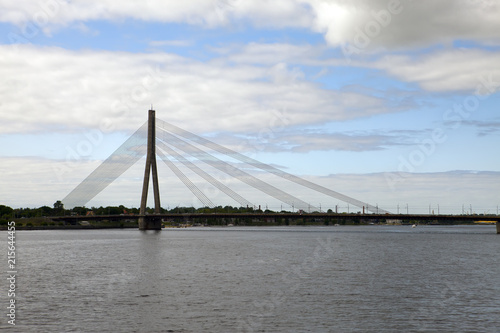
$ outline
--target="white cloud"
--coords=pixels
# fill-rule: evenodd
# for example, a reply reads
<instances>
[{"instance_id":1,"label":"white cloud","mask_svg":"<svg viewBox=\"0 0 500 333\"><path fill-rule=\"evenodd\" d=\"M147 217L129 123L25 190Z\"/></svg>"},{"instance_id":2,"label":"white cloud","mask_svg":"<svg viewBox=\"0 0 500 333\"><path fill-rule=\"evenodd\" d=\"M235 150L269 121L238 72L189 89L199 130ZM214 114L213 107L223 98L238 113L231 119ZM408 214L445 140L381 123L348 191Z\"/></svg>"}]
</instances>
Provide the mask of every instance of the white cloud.
<instances>
[{"instance_id":1,"label":"white cloud","mask_svg":"<svg viewBox=\"0 0 500 333\"><path fill-rule=\"evenodd\" d=\"M500 52L468 49L449 50L437 51L430 54L418 56L393 56L389 55L384 57L380 60L372 63L357 63L361 66L374 67L385 70L389 74L405 82L414 82L418 84L427 91L444 92L449 91L466 91L477 92L481 95L488 95L496 91L500 86ZM485 84L485 82L490 82L490 84Z\"/></svg>"},{"instance_id":2,"label":"white cloud","mask_svg":"<svg viewBox=\"0 0 500 333\"><path fill-rule=\"evenodd\" d=\"M275 128L270 127L266 130L256 133L250 133L244 137L225 135L217 136L214 141L230 144L239 140L240 145L232 148L241 152L252 152L256 149L266 152L294 152L305 153L315 151L342 151L361 152L382 150L392 146L406 145L411 142L409 132L401 133L397 132L393 133L384 132L383 134L369 133L336 133L324 132L318 129L315 130L283 129L278 122Z\"/></svg>"},{"instance_id":3,"label":"white cloud","mask_svg":"<svg viewBox=\"0 0 500 333\"><path fill-rule=\"evenodd\" d=\"M80 181L88 175L92 170L98 166L98 162L83 162L75 163L51 160L42 158L26 157L16 157L10 158L2 157L0 165L0 180L2 184L0 191L3 204L15 207L38 207L44 205L51 206L56 200L60 200ZM62 166L67 167L68 172L62 175L60 172Z\"/></svg>"},{"instance_id":4,"label":"white cloud","mask_svg":"<svg viewBox=\"0 0 500 333\"><path fill-rule=\"evenodd\" d=\"M0 83L2 97L0 115L4 120L0 126L2 133L22 133L36 131L62 131L86 128L95 128L133 131L146 120L146 109L153 103L158 112L158 117L197 132L204 131L255 131L276 120L275 112L286 112L288 126L320 123L350 119L398 111L397 107L387 105L383 99L355 92L327 90L304 80L301 70L281 62L267 66L231 65L224 61L203 63L166 53L135 54L124 52L94 51L70 51L53 47L39 47L28 45L0 46L0 75L6 79Z\"/></svg>"},{"instance_id":5,"label":"white cloud","mask_svg":"<svg viewBox=\"0 0 500 333\"><path fill-rule=\"evenodd\" d=\"M345 64L344 59L336 59L320 60L327 47L307 44L296 45L287 43L259 43L253 42L246 45L233 45L220 48L213 48L222 55L226 55L228 61L240 64L249 64L272 65L278 62L317 66L320 65L328 65Z\"/></svg>"},{"instance_id":6,"label":"white cloud","mask_svg":"<svg viewBox=\"0 0 500 333\"><path fill-rule=\"evenodd\" d=\"M456 49L441 49L422 54L398 55L386 55L368 60L358 59L350 61L349 66L356 67L381 69L391 76L403 82L415 83L427 91L437 92L460 91L475 92L479 85L483 86L479 91L480 95L492 94L491 87L500 88L500 52L477 49L458 48ZM345 59L325 58L326 47L306 44L296 45L281 43L267 44L253 43L247 45L239 46L233 45L225 48L215 49L229 61L239 64L272 65L278 61L287 64L314 66L326 66L322 69L346 65ZM484 88L484 82L493 81L489 86Z\"/></svg>"},{"instance_id":7,"label":"white cloud","mask_svg":"<svg viewBox=\"0 0 500 333\"><path fill-rule=\"evenodd\" d=\"M449 44L456 40L469 40L498 45L500 41L500 5L494 1L472 1L442 0L438 1L424 0L420 1L402 0L361 0L353 1L331 0L303 0L309 3L315 14L314 29L319 32L324 33L326 41L332 46L343 46L347 49L357 48L356 54L381 49L401 49L413 47L424 47L436 44Z\"/></svg>"},{"instance_id":8,"label":"white cloud","mask_svg":"<svg viewBox=\"0 0 500 333\"><path fill-rule=\"evenodd\" d=\"M324 151L329 151L333 150L342 151L354 151L358 152L365 151L381 150L389 146L397 144L402 144L397 142L397 138L383 135L357 135L333 134L325 134L311 133L305 136L297 135L286 136L280 140L285 140L288 144L292 145L291 150L295 152Z\"/></svg>"},{"instance_id":9,"label":"white cloud","mask_svg":"<svg viewBox=\"0 0 500 333\"><path fill-rule=\"evenodd\" d=\"M263 0L255 0L251 1L239 0L223 0L219 2L226 2L231 3L234 11L234 17L237 19L246 19L258 26L263 27L276 27L280 28L287 27L311 27L313 16L308 6L305 5L296 0L275 0L271 1Z\"/></svg>"},{"instance_id":10,"label":"white cloud","mask_svg":"<svg viewBox=\"0 0 500 333\"><path fill-rule=\"evenodd\" d=\"M449 213L460 214L463 203L468 209L472 205L474 213L493 213L498 203L496 202L500 172L477 172L457 171L453 172L420 174L397 173L391 174L343 174L320 177L306 177L306 179L364 202L371 203L396 214L398 203L402 212L406 212L406 206L408 202L410 213L427 213L429 204L436 213L438 203L441 213ZM98 166L101 161L73 161L69 162L37 158L3 158L0 167L0 181L3 185L0 189L1 203L12 207L38 207L44 205L51 206L56 200L60 200ZM118 179L85 206L89 207L94 206L123 205L131 207L139 207L145 159L141 159ZM158 168L162 207L189 206L200 206L200 203L170 171L159 159ZM316 206L321 205L323 210L339 205L340 211L347 211L347 204L338 201L271 175L259 173L258 178ZM222 182L256 205L267 206L275 210L280 208L280 202L236 180L222 177ZM227 205L238 205L202 180L198 179L187 173L203 192L207 194L215 204ZM403 177L403 181L396 182L390 187L391 177ZM61 165L70 168L71 172L61 173ZM362 209L350 206L351 213ZM284 209L292 209L284 204Z\"/></svg>"},{"instance_id":11,"label":"white cloud","mask_svg":"<svg viewBox=\"0 0 500 333\"><path fill-rule=\"evenodd\" d=\"M149 42L149 46L156 47L170 46L177 47L185 47L190 46L194 43L193 42L189 40L157 40Z\"/></svg>"},{"instance_id":12,"label":"white cloud","mask_svg":"<svg viewBox=\"0 0 500 333\"><path fill-rule=\"evenodd\" d=\"M308 26L312 16L305 6L301 5L294 1L282 0L275 0L271 2L264 0L245 1L237 0L207 0L173 1L152 0L145 2L140 2L132 0L117 1L109 0L94 1L90 0L49 0L42 2L17 2L3 3L0 13L0 22L7 22L22 26L33 24L39 27L49 29L67 25L74 22L96 20L108 20L115 21L129 18L148 21L185 23L210 27L226 25L235 19L248 19L256 25L277 27L290 26Z\"/></svg>"},{"instance_id":13,"label":"white cloud","mask_svg":"<svg viewBox=\"0 0 500 333\"><path fill-rule=\"evenodd\" d=\"M432 208L437 214L437 205L439 204L441 209L441 213L451 212L455 214L460 214L462 205L467 208L473 205L473 212L478 214L488 212L493 214L497 205L496 200L495 188L500 180L500 172L493 172L449 171L450 172L432 173L389 173L381 174L380 181L382 177L385 179L385 186L383 191L388 193L380 196L402 204L410 203L410 213L415 212L415 209L419 209L422 214L428 212L428 206L432 204Z\"/></svg>"},{"instance_id":14,"label":"white cloud","mask_svg":"<svg viewBox=\"0 0 500 333\"><path fill-rule=\"evenodd\" d=\"M470 0L413 1L409 0L358 0L354 1L334 0L255 0L251 1L237 0L217 0L171 1L152 0L145 2L130 0L119 1L107 0L48 0L43 2L23 1L5 1L1 4L0 22L7 22L23 27L25 31L40 29L47 33L56 28L74 23L95 20L108 20L115 21L129 19L148 21L185 23L209 27L232 25L239 25L247 21L257 27L295 27L306 28L324 34L326 41L333 46L351 46L357 48L359 52L372 51L382 48L397 49L412 47L424 47L436 44L449 44L456 40L471 40L486 44L500 45L500 3L489 0L480 1Z\"/></svg>"}]
</instances>

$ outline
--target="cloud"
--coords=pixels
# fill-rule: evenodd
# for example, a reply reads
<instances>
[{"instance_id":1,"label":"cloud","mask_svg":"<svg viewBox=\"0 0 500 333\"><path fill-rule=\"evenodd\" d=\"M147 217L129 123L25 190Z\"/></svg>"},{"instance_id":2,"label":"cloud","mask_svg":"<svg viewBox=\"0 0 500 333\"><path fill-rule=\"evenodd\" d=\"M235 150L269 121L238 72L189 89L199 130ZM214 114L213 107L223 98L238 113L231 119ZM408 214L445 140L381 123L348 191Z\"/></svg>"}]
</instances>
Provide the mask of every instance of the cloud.
<instances>
[{"instance_id":1,"label":"cloud","mask_svg":"<svg viewBox=\"0 0 500 333\"><path fill-rule=\"evenodd\" d=\"M72 51L54 47L39 47L31 45L0 46L0 75L5 78L0 84L2 95L0 114L3 120L0 126L1 133L23 133L39 131L72 131L86 128L107 131L133 131L146 120L146 111L152 103L157 110L158 117L196 132L230 131L234 132L253 131L263 128L276 121L276 113L286 113L287 126L325 123L400 111L405 106L393 105L383 99L352 91L328 90L305 80L301 69L282 62L266 65L246 65L234 66L224 60L204 63L167 53L138 53L99 51Z\"/></svg>"},{"instance_id":2,"label":"cloud","mask_svg":"<svg viewBox=\"0 0 500 333\"><path fill-rule=\"evenodd\" d=\"M313 151L352 151L357 152L374 151L386 149L391 146L407 145L410 141L407 133L388 133L384 134L366 133L335 133L325 132L319 129L311 130L302 130L298 129L290 130L284 130L279 127L275 129L270 128L266 131L247 135L246 140L240 137L240 144L237 149L240 151L251 151L256 148L266 152L292 152L305 153ZM238 139L227 135L222 135L213 140L223 142L233 142Z\"/></svg>"},{"instance_id":3,"label":"cloud","mask_svg":"<svg viewBox=\"0 0 500 333\"><path fill-rule=\"evenodd\" d=\"M287 27L304 28L323 34L328 44L335 47L354 48L358 50L355 54L383 49L392 49L419 48L439 44L447 45L457 40L468 40L490 45L500 45L500 5L494 1L458 1L454 0L428 1L394 0L359 0L355 1L335 0L256 0L252 1L230 0L165 1L153 0L145 2L126 0L118 2L110 0L101 1L93 0L48 0L43 2L22 1L3 3L0 13L0 21L18 25L25 31L36 28L48 33L54 29L75 23L96 20L116 21L130 19L158 22L185 23L206 27L237 25L247 22L256 27L266 27L281 28Z\"/></svg>"},{"instance_id":4,"label":"cloud","mask_svg":"<svg viewBox=\"0 0 500 333\"><path fill-rule=\"evenodd\" d=\"M80 181L98 165L98 162L89 162L69 163L64 165L69 172L62 174L60 172L62 164L66 161L58 161L44 158L26 157L2 157L0 165L0 177L2 184L0 191L3 204L15 207L38 207L44 205L51 206L56 200L60 200L68 192L73 188L70 187Z\"/></svg>"},{"instance_id":5,"label":"cloud","mask_svg":"<svg viewBox=\"0 0 500 333\"><path fill-rule=\"evenodd\" d=\"M333 150L342 151L356 151L354 152L381 150L390 145L396 144L394 138L382 135L349 135L336 133L334 134L322 134L310 133L304 136L296 135L283 138L290 146L292 144L291 151L295 152L324 151L329 151Z\"/></svg>"},{"instance_id":6,"label":"cloud","mask_svg":"<svg viewBox=\"0 0 500 333\"><path fill-rule=\"evenodd\" d=\"M439 173L415 174L404 173L398 174L379 173L373 174L342 174L319 177L315 176L304 176L308 180L357 199L389 210L395 213L399 203L401 212L406 212L406 206L408 202L410 213L427 213L429 203L436 212L439 203L441 213L461 213L461 205L472 206L475 213L493 212L497 204L499 172L484 172L454 171ZM38 207L44 205L52 206L56 200L60 200L98 166L101 161L64 161L30 157L24 158L3 158L0 167L0 181L3 185L0 189L1 203L12 207ZM131 207L139 207L145 159L141 159L112 184L86 205L93 206L123 205ZM201 204L167 168L159 159L158 168L162 198L162 207L189 206L199 207ZM323 210L332 209L339 205L339 211L347 211L347 204L335 200L272 175L260 173L258 178L314 205L321 205ZM280 202L236 180L225 177L220 180L241 195L255 204L275 210L280 208ZM200 189L211 198L214 203L236 205L237 204L202 180L198 179L187 173ZM387 182L391 175L403 177L404 181L391 188ZM362 209L350 206L351 213ZM61 173L62 166L71 171ZM284 209L292 208L283 204ZM152 200L152 193L148 197Z\"/></svg>"},{"instance_id":7,"label":"cloud","mask_svg":"<svg viewBox=\"0 0 500 333\"><path fill-rule=\"evenodd\" d=\"M491 135L499 134L500 132L500 121L480 121L470 120L461 121L463 125L475 127L477 131L477 135L481 137ZM452 125L454 124L449 124Z\"/></svg>"},{"instance_id":8,"label":"cloud","mask_svg":"<svg viewBox=\"0 0 500 333\"><path fill-rule=\"evenodd\" d=\"M500 5L493 1L466 1L444 0L439 1L383 0L366 0L350 1L334 0L330 1L322 0L305 0L311 7L315 15L313 26L315 30L324 34L327 42L333 46L340 46L356 55L366 52L371 52L382 49L392 50L425 47L440 44L449 44L456 40L469 40L487 44L499 45L500 41Z\"/></svg>"},{"instance_id":9,"label":"cloud","mask_svg":"<svg viewBox=\"0 0 500 333\"><path fill-rule=\"evenodd\" d=\"M374 67L385 70L389 74L405 82L412 82L416 83L426 90L434 92L465 91L473 92L482 95L488 95L497 91L500 87L500 52L472 49L456 49L437 51L424 55L415 56L407 55L388 55L372 63L356 62L360 66Z\"/></svg>"},{"instance_id":10,"label":"cloud","mask_svg":"<svg viewBox=\"0 0 500 333\"><path fill-rule=\"evenodd\" d=\"M389 75L403 82L415 83L427 91L438 92L461 91L478 92L481 96L493 93L500 88L500 52L482 49L477 49L455 48L457 49L440 49L418 54L395 55L391 54L383 55L368 60L362 59L352 60L348 65L352 67L369 68L385 71ZM328 57L327 47L320 45L301 44L297 45L282 43L265 44L261 43L250 43L246 45L233 45L215 49L225 60L238 64L273 65L278 61L288 64L332 68L346 66L345 59ZM356 88L366 89L368 88L357 85Z\"/></svg>"},{"instance_id":11,"label":"cloud","mask_svg":"<svg viewBox=\"0 0 500 333\"><path fill-rule=\"evenodd\" d=\"M384 198L392 198L389 200L403 204L409 203L410 207L410 213L426 213L426 209L430 204L437 214L437 205L439 204L441 209L441 213L451 212L455 214L460 214L462 205L466 207L473 206L473 212L478 213L494 213L496 206L495 199L497 196L494 189L497 185L500 179L500 172L462 171L458 170L456 171L429 173L390 173L376 174L378 180L385 179L385 186L381 182L379 185L383 192L388 192L380 196ZM391 188L390 192L387 188Z\"/></svg>"},{"instance_id":12,"label":"cloud","mask_svg":"<svg viewBox=\"0 0 500 333\"><path fill-rule=\"evenodd\" d=\"M193 41L189 40L156 40L154 41L150 41L149 44L150 46L155 47L171 46L176 47L185 47L193 45Z\"/></svg>"},{"instance_id":13,"label":"cloud","mask_svg":"<svg viewBox=\"0 0 500 333\"><path fill-rule=\"evenodd\" d=\"M0 22L6 22L26 27L26 25L31 24L50 30L76 22L96 20L104 20L117 21L127 19L175 23L185 23L207 27L212 27L228 25L234 20L247 19L257 26L277 27L292 26L309 26L312 16L305 6L294 1L282 0L277 0L270 2L263 0L246 1L236 0L208 0L174 1L151 0L146 2L139 2L132 0L126 0L118 2L110 0L99 1L95 0L48 0L44 2L23 2L4 4L0 16Z\"/></svg>"},{"instance_id":14,"label":"cloud","mask_svg":"<svg viewBox=\"0 0 500 333\"><path fill-rule=\"evenodd\" d=\"M331 60L327 63L320 60L327 48L322 46L307 44L298 45L286 43L262 43L252 42L245 45L231 45L213 49L222 56L227 55L227 60L239 64L248 64L271 65L280 62L307 65L320 65L327 64L329 65L336 64ZM342 59L338 60L337 64L343 64Z\"/></svg>"}]
</instances>

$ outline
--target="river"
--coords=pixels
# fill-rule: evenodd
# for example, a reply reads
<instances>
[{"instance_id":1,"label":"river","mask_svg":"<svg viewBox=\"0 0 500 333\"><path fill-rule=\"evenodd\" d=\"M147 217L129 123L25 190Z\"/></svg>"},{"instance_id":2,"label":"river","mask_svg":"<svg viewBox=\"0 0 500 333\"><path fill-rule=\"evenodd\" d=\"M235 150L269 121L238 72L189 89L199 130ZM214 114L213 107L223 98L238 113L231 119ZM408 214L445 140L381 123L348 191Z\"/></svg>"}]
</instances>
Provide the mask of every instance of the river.
<instances>
[{"instance_id":1,"label":"river","mask_svg":"<svg viewBox=\"0 0 500 333\"><path fill-rule=\"evenodd\" d=\"M3 278L1 300L3 309L0 327L8 332L497 332L500 325L500 237L492 226L331 226L327 227L245 227L166 229L160 232L142 232L132 229L16 231L16 326L8 325L8 280ZM7 278L7 232L2 231L2 248L4 255L3 276Z\"/></svg>"}]
</instances>

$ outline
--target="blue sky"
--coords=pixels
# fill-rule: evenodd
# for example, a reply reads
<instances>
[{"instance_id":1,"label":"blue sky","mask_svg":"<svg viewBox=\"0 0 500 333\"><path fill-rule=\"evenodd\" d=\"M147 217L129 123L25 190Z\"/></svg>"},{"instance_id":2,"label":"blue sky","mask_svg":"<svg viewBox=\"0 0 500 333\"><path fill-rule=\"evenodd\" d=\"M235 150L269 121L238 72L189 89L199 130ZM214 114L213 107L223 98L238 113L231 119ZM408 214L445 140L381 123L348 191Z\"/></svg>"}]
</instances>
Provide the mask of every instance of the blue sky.
<instances>
[{"instance_id":1,"label":"blue sky","mask_svg":"<svg viewBox=\"0 0 500 333\"><path fill-rule=\"evenodd\" d=\"M0 117L1 197L4 202L14 207L49 205L62 198L145 121L151 103L157 111L157 117L261 160L303 177L335 187L341 175L345 193L365 201L376 200L392 211L402 196L425 213L430 200L447 180L457 188L438 198L452 213L463 204L473 204L480 211L495 210L499 203L500 167L498 153L500 134L500 21L500 5L493 1L382 1L288 0L266 1L223 0L123 2L47 0L0 5ZM139 203L134 194L115 198L112 188L90 204ZM63 178L53 172L66 162L82 166ZM136 192L136 175L130 174L130 185L120 192ZM184 204L191 203L190 193L179 192L175 197ZM21 173L23 183L18 188L12 178ZM397 184L388 180L387 172L397 176ZM79 149L78 158L67 157ZM367 186L372 191L360 191L359 186ZM233 204L221 198L221 204Z\"/></svg>"}]
</instances>

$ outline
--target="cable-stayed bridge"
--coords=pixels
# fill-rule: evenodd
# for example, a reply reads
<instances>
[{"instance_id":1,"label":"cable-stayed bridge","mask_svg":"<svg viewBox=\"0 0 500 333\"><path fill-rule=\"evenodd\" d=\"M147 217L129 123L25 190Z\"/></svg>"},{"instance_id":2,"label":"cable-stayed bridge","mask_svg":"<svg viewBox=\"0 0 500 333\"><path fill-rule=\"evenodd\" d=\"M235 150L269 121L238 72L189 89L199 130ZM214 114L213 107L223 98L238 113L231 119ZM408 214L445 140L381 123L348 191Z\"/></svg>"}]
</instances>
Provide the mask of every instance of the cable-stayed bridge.
<instances>
[{"instance_id":1,"label":"cable-stayed bridge","mask_svg":"<svg viewBox=\"0 0 500 333\"><path fill-rule=\"evenodd\" d=\"M161 159L204 206L215 207L213 199L208 197L199 187L194 184L178 166L184 166L242 206L255 206L252 202L245 198L201 168L195 162L201 162L284 203L298 210L317 212L318 208L293 195L245 171L243 167L237 167L235 163L229 163L226 159L236 162L282 178L288 181L330 197L360 208L364 211L382 214L389 213L382 209L314 183L249 157L164 121L155 118L155 111L150 109L148 120L99 166L62 200L65 207L70 208L84 206L138 161L146 155L146 163L141 204L141 215L145 215L146 205L150 175L152 175L153 189L155 204L155 212L159 214L160 204L160 195L156 161L158 155Z\"/></svg>"},{"instance_id":2,"label":"cable-stayed bridge","mask_svg":"<svg viewBox=\"0 0 500 333\"><path fill-rule=\"evenodd\" d=\"M459 220L472 222L478 218L472 216L422 215L389 215L388 211L353 198L261 162L166 122L155 118L155 110L149 110L148 120L86 178L61 201L66 208L83 207L143 157L146 156L140 212L137 217L139 221L139 229L144 230L152 229L157 230L161 229L161 218L175 218L175 214L160 214L160 193L156 157L159 157L205 207L213 208L217 206L209 196L203 191L178 167L183 166L223 193L243 207L255 207L252 202L197 165L206 165L263 193L299 211L318 211L318 208L293 195L245 171L249 167L281 178L285 180L323 195L359 208L364 212L356 218L394 219L398 217L406 221L455 221ZM152 178L155 207L155 214L146 215L146 207L150 178ZM308 218L320 218L330 221L347 218L341 214L326 214L307 214ZM264 214L260 218L293 219L295 214ZM249 218L243 216L220 213L209 218ZM482 217L483 220L497 221L497 233L500 233L500 224L498 216L494 217ZM56 217L53 219L77 220L83 217ZM107 216L104 218L112 220L131 217ZM105 217L85 217L85 219L97 219Z\"/></svg>"}]
</instances>

